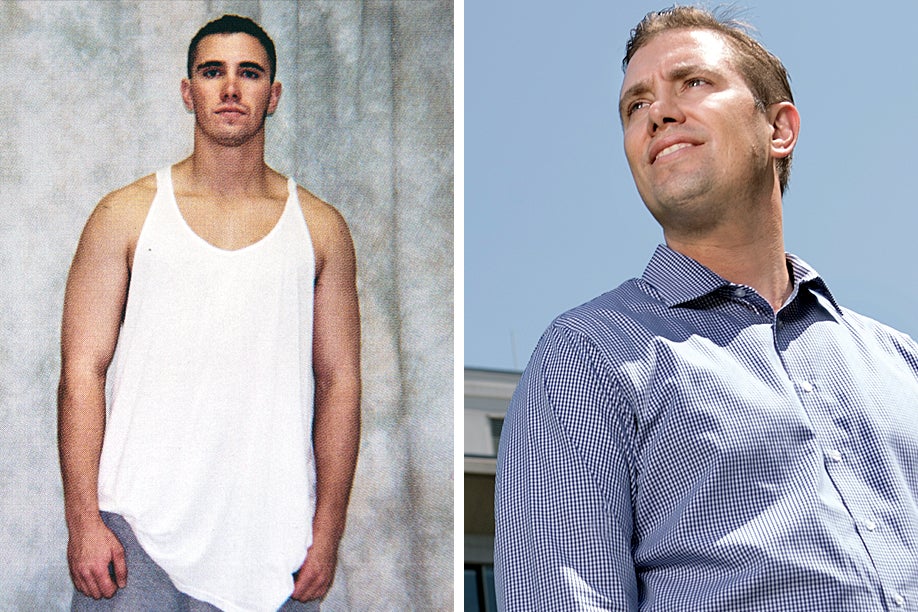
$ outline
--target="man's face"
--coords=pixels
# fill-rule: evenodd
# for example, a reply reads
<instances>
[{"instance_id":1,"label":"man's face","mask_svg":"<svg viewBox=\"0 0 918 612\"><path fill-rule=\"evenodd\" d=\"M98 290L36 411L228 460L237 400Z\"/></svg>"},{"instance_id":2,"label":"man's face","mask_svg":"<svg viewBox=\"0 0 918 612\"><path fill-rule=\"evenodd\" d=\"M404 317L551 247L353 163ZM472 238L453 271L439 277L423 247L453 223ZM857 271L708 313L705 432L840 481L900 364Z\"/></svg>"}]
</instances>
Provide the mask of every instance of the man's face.
<instances>
[{"instance_id":1,"label":"man's face","mask_svg":"<svg viewBox=\"0 0 918 612\"><path fill-rule=\"evenodd\" d=\"M281 90L280 82L271 83L267 53L256 38L244 33L206 35L199 43L195 55L191 79L182 79L182 98L188 109L194 111L198 128L207 137L224 146L238 146L248 141L255 135L262 131L266 115L275 111Z\"/></svg>"},{"instance_id":2,"label":"man's face","mask_svg":"<svg viewBox=\"0 0 918 612\"><path fill-rule=\"evenodd\" d=\"M751 91L731 62L731 48L719 34L708 30L679 29L659 34L636 52L626 70L620 102L625 152L638 190L646 205L665 229L677 228L694 231L710 227L732 211L730 205L770 187L774 171L769 145L772 132L765 113L757 108Z\"/></svg>"}]
</instances>

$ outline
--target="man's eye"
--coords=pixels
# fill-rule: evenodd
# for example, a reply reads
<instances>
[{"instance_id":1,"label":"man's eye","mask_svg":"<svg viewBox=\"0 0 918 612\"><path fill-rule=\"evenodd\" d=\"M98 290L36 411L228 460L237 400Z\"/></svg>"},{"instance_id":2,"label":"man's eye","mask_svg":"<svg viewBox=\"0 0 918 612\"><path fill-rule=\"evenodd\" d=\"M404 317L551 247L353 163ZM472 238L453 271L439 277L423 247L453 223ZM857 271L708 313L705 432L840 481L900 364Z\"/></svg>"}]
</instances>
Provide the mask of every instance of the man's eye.
<instances>
[{"instance_id":1,"label":"man's eye","mask_svg":"<svg viewBox=\"0 0 918 612\"><path fill-rule=\"evenodd\" d=\"M633 103L629 106L627 113L629 117L635 112L644 108L650 104L646 101L642 100Z\"/></svg>"},{"instance_id":2,"label":"man's eye","mask_svg":"<svg viewBox=\"0 0 918 612\"><path fill-rule=\"evenodd\" d=\"M707 83L706 79L698 78L692 78L687 81L686 84L689 87L696 87Z\"/></svg>"},{"instance_id":3,"label":"man's eye","mask_svg":"<svg viewBox=\"0 0 918 612\"><path fill-rule=\"evenodd\" d=\"M242 75L246 78L252 79L256 79L260 78L260 74L256 71L251 70L247 70L242 72Z\"/></svg>"},{"instance_id":4,"label":"man's eye","mask_svg":"<svg viewBox=\"0 0 918 612\"><path fill-rule=\"evenodd\" d=\"M206 78L213 78L219 75L219 70L215 68L210 68L212 69L207 69L201 72L202 76Z\"/></svg>"}]
</instances>

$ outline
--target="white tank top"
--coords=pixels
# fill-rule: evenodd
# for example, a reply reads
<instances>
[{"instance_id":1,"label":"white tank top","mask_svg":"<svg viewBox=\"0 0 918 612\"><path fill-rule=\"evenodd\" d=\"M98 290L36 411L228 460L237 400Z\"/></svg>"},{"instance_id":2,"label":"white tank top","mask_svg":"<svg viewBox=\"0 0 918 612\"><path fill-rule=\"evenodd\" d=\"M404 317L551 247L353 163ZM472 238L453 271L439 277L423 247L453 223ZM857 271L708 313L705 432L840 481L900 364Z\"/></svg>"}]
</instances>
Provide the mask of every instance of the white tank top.
<instances>
[{"instance_id":1,"label":"white tank top","mask_svg":"<svg viewBox=\"0 0 918 612\"><path fill-rule=\"evenodd\" d=\"M278 223L262 240L236 251L222 250L205 241L187 225L176 203L169 168L157 172L157 190L136 246L125 316L109 375L110 387L99 480L100 509L124 516L148 555L165 570L179 590L228 611L275 610L293 593L292 573L301 566L312 539L311 527L315 504L315 473L312 443L313 398L312 339L315 260L310 235L300 207L293 178L288 181L289 196Z\"/></svg>"}]
</instances>

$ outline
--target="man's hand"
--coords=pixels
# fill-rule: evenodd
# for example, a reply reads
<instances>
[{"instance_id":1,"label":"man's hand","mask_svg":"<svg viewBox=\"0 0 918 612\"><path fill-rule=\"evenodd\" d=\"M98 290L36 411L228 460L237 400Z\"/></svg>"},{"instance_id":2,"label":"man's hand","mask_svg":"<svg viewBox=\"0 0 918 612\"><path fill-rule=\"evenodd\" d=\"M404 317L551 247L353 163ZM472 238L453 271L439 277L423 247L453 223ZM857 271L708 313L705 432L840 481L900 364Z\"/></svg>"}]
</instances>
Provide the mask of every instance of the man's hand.
<instances>
[{"instance_id":1,"label":"man's hand","mask_svg":"<svg viewBox=\"0 0 918 612\"><path fill-rule=\"evenodd\" d=\"M295 587L291 597L296 601L305 602L323 598L331 587L334 577L337 560L337 546L327 546L314 542L308 551L306 559L295 576Z\"/></svg>"},{"instance_id":2,"label":"man's hand","mask_svg":"<svg viewBox=\"0 0 918 612\"><path fill-rule=\"evenodd\" d=\"M115 535L100 520L97 524L84 528L72 530L69 540L67 554L71 577L76 588L82 593L95 599L103 597L110 598L116 594L118 588L124 588L127 583L127 569L123 546ZM113 569L114 581L110 572L110 563Z\"/></svg>"}]
</instances>

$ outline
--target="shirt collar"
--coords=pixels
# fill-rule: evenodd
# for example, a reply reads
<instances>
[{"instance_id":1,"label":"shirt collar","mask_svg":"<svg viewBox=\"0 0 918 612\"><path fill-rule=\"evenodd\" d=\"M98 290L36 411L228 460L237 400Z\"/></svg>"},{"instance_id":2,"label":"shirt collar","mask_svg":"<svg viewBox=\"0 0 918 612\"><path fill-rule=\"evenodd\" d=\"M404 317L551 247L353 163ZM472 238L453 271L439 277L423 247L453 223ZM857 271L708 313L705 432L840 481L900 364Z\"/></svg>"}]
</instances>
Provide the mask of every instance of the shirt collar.
<instances>
[{"instance_id":1,"label":"shirt collar","mask_svg":"<svg viewBox=\"0 0 918 612\"><path fill-rule=\"evenodd\" d=\"M820 275L808 264L803 260L796 256L790 253L786 253L787 260L790 265L794 275L794 281L795 289L800 290L800 288L805 287L809 289L814 293L824 297L831 305L839 316L843 316L843 310L835 299L827 285Z\"/></svg>"},{"instance_id":2,"label":"shirt collar","mask_svg":"<svg viewBox=\"0 0 918 612\"><path fill-rule=\"evenodd\" d=\"M642 278L656 289L663 302L669 307L675 307L708 295L724 287L732 286L731 283L695 260L661 244L657 248L645 270ZM794 286L797 291L805 287L825 297L839 314L844 314L823 280L814 269L801 259L789 253L786 256L794 275Z\"/></svg>"}]
</instances>

